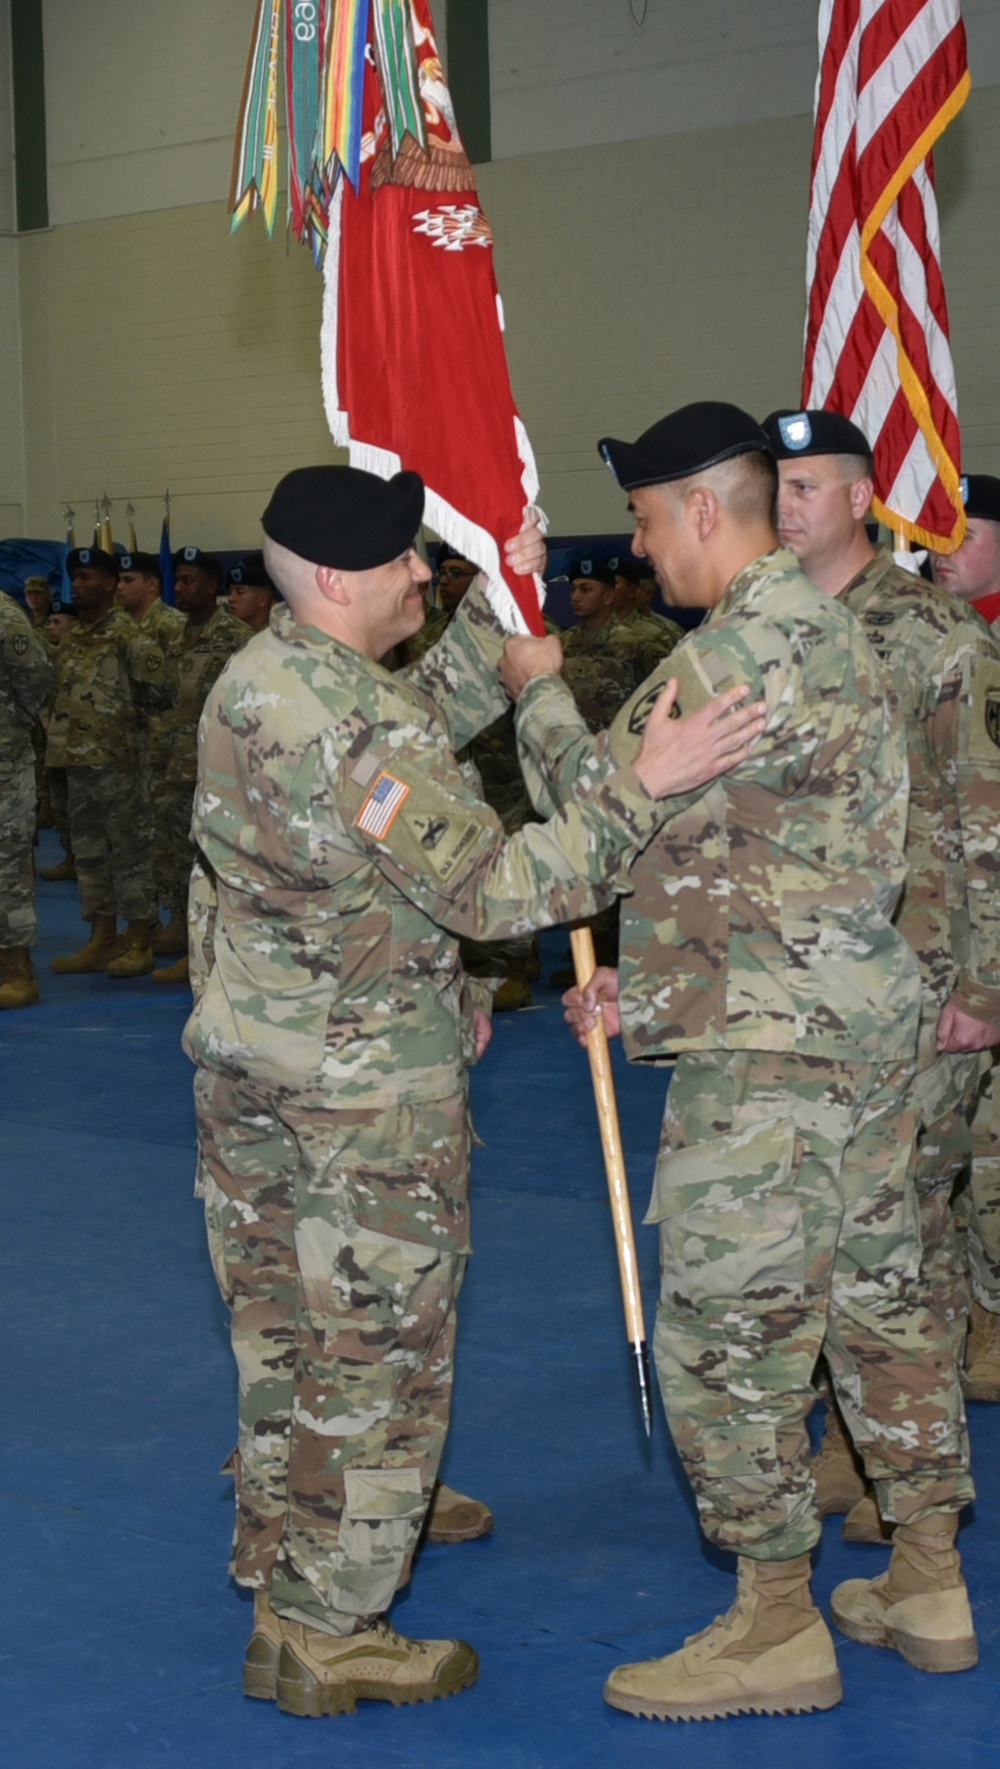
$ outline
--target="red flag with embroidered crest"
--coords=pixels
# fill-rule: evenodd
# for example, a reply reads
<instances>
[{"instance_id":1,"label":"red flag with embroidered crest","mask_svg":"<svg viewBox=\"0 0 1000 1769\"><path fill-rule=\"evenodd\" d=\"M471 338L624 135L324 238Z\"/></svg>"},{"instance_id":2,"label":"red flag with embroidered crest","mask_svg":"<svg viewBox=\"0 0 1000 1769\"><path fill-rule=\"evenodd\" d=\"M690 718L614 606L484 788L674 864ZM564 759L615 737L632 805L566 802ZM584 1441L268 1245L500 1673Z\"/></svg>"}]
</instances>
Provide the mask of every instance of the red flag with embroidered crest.
<instances>
[{"instance_id":1,"label":"red flag with embroidered crest","mask_svg":"<svg viewBox=\"0 0 1000 1769\"><path fill-rule=\"evenodd\" d=\"M426 522L487 574L493 604L505 625L543 633L538 580L519 578L504 568L500 545L517 531L539 488L532 450L513 399L504 345L502 310L494 269L492 232L479 204L472 168L461 143L425 0L371 0L362 107L360 165L356 189L340 175L330 202L323 329L323 384L330 429L356 465L387 476L404 466L421 474L427 487Z\"/></svg>"}]
</instances>

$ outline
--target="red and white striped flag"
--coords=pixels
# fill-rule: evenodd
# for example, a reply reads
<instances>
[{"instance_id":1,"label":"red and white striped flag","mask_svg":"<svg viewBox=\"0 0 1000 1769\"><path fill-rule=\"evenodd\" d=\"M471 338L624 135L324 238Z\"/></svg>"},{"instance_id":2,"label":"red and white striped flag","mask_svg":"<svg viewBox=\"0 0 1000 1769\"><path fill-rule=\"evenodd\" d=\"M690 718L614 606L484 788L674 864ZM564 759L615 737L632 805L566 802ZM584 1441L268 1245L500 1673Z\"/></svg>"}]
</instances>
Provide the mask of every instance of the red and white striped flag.
<instances>
[{"instance_id":1,"label":"red and white striped flag","mask_svg":"<svg viewBox=\"0 0 1000 1769\"><path fill-rule=\"evenodd\" d=\"M958 0L820 0L820 72L817 80L807 267L807 317L802 406L834 410L854 420L874 446L877 513L882 521L916 543L950 553L964 538L965 518L960 489L960 437L933 177L932 148L970 90L965 33Z\"/></svg>"}]
</instances>

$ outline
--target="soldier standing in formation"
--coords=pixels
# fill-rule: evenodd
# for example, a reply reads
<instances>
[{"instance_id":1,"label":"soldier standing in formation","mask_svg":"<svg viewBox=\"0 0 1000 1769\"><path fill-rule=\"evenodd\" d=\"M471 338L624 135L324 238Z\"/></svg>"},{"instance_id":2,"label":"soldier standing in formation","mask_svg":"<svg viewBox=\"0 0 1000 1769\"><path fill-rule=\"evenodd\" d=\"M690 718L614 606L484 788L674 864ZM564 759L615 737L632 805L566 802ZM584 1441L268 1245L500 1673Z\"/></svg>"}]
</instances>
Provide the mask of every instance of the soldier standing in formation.
<instances>
[{"instance_id":1,"label":"soldier standing in formation","mask_svg":"<svg viewBox=\"0 0 1000 1769\"><path fill-rule=\"evenodd\" d=\"M556 806L586 764L621 765L633 751L647 703L670 671L685 710L736 679L767 695L769 729L746 761L677 810L631 868L632 895L623 898L621 967L566 997L568 1018L582 1037L601 1011L635 1058L675 1062L648 1220L661 1223L661 1287L654 1346L666 1412L709 1539L739 1555L739 1598L727 1614L668 1657L619 1668L607 1681L606 1700L636 1715L685 1718L832 1707L842 1696L834 1643L810 1593L810 1551L820 1536L806 1429L817 1359L825 1346L838 1396L851 1412L883 1516L897 1523L889 1571L876 1580L849 1580L833 1593L833 1617L850 1638L894 1648L923 1669L958 1670L976 1662L976 1637L955 1543L958 1513L973 1495L952 1325L942 1318L921 1274L912 1076L920 1003L918 964L891 920L903 885L908 786L905 741L880 667L851 611L813 587L773 532L776 465L762 428L737 408L705 403L666 417L632 445L609 439L601 445L637 520L633 551L650 560L670 601L711 611L613 724L606 749L568 733L539 757L538 809Z\"/></svg>"},{"instance_id":2,"label":"soldier standing in formation","mask_svg":"<svg viewBox=\"0 0 1000 1769\"><path fill-rule=\"evenodd\" d=\"M684 636L684 630L676 623L639 605L643 573L642 563L634 558L612 558L607 562L614 575L614 612L640 649L642 676L647 675L671 652Z\"/></svg>"},{"instance_id":3,"label":"soldier standing in formation","mask_svg":"<svg viewBox=\"0 0 1000 1769\"><path fill-rule=\"evenodd\" d=\"M1000 1403L1000 1066L996 1054L985 1078L971 1124L972 1162L967 1186L957 1194L956 1209L965 1231L972 1292L970 1328L964 1386L968 1399ZM970 475L960 481L967 517L967 536L953 555L931 554L934 581L972 608L991 626L1000 621L1000 478L989 475ZM1000 734L996 710L990 714L990 730Z\"/></svg>"},{"instance_id":4,"label":"soldier standing in formation","mask_svg":"<svg viewBox=\"0 0 1000 1769\"><path fill-rule=\"evenodd\" d=\"M170 929L176 929L174 942L182 951L173 965L155 971L154 981L165 984L187 983L189 977L188 952L180 945L194 850L189 836L197 766L197 728L207 694L231 656L249 640L252 631L217 601L225 574L219 559L191 545L178 551L174 558L174 590L176 605L184 619L177 635L172 639L167 675L172 697L169 713L158 725L157 742L162 744L165 760L161 804L166 833L165 855L169 860L169 875L163 887Z\"/></svg>"},{"instance_id":5,"label":"soldier standing in formation","mask_svg":"<svg viewBox=\"0 0 1000 1769\"><path fill-rule=\"evenodd\" d=\"M46 624L52 607L53 599L49 577L41 575L32 575L25 580L24 589L26 603L33 628L44 636Z\"/></svg>"},{"instance_id":6,"label":"soldier standing in formation","mask_svg":"<svg viewBox=\"0 0 1000 1769\"><path fill-rule=\"evenodd\" d=\"M91 937L77 953L52 960L52 970L64 975L103 970L115 977L135 977L153 970L149 928L154 914L151 817L142 766L138 722L148 712L167 705L163 652L156 642L135 631L134 624L115 604L119 564L114 556L96 548L78 548L68 554L67 565L79 618L59 647L46 757L48 766L66 769L69 820L83 916L91 925ZM119 936L117 916L125 918L126 930Z\"/></svg>"},{"instance_id":7,"label":"soldier standing in formation","mask_svg":"<svg viewBox=\"0 0 1000 1769\"><path fill-rule=\"evenodd\" d=\"M228 610L231 615L255 633L264 630L269 623L271 612L278 598L278 592L267 571L260 550L250 553L231 568L229 575Z\"/></svg>"},{"instance_id":8,"label":"soldier standing in formation","mask_svg":"<svg viewBox=\"0 0 1000 1769\"><path fill-rule=\"evenodd\" d=\"M896 565L890 553L877 550L864 528L874 490L872 455L864 435L843 416L823 411L773 413L763 424L779 464L778 531L816 587L853 611L893 685L906 729L910 783L906 885L896 922L921 965L922 1001L914 1100L920 1126L916 1178L921 1204L925 1274L954 1329L957 1355L962 1353L968 1314L966 1253L950 1209L954 1187L967 1176L971 1152L969 1127L988 1050L1000 1040L1000 920L995 851L1000 815L1000 730L992 737L984 710L1000 693L1000 643L966 603ZM879 1513L850 1448L862 1421L849 1414L850 1437L831 1403L822 1448L814 1468L820 1514L849 1511L844 1533L848 1540L881 1541Z\"/></svg>"},{"instance_id":9,"label":"soldier standing in formation","mask_svg":"<svg viewBox=\"0 0 1000 1769\"><path fill-rule=\"evenodd\" d=\"M683 789L726 766L725 748L744 754L760 721L751 714L671 722L668 703L655 709L637 759L572 799L554 827L532 823L513 838L471 790L453 755L506 704L494 672L502 641L480 590L472 591L441 643L413 668L393 676L376 661L420 630L428 569L413 547L425 501L420 478L405 472L386 482L351 468L313 467L288 474L264 511L265 560L287 604L226 672L206 703L193 829L201 856L193 888L192 956L196 1004L184 1041L198 1068L196 1099L212 1260L232 1315L232 1342L241 1377L234 1578L256 1592L243 1688L300 1715L352 1712L358 1699L425 1701L463 1689L477 1676L476 1653L462 1641L408 1641L383 1616L409 1571L434 1486L449 1418L456 1303L469 1248L466 1067L487 1044L489 1024L463 980L455 935L492 936L588 911L614 888L623 858L644 842L663 813L649 793ZM506 549L517 571L537 570L544 548L533 528ZM542 667L559 667L559 641L548 638ZM484 691L479 646L492 663Z\"/></svg>"},{"instance_id":10,"label":"soldier standing in formation","mask_svg":"<svg viewBox=\"0 0 1000 1769\"><path fill-rule=\"evenodd\" d=\"M25 614L8 594L0 591L0 1010L26 1007L39 999L31 958L36 929L32 851L35 832L36 793L33 736L50 692L53 670L51 654Z\"/></svg>"},{"instance_id":11,"label":"soldier standing in formation","mask_svg":"<svg viewBox=\"0 0 1000 1769\"><path fill-rule=\"evenodd\" d=\"M160 922L159 907L170 905L173 874L172 854L164 798L164 782L170 755L169 730L171 713L166 709L150 713L139 731L141 769L152 820L152 861L155 908L150 945L154 955L179 955L187 952L186 914L172 915L165 926ZM118 605L136 623L137 629L168 657L183 630L183 615L162 600L162 569L157 554L138 552L118 555L119 573L116 597ZM169 682L169 667L164 678Z\"/></svg>"}]
</instances>

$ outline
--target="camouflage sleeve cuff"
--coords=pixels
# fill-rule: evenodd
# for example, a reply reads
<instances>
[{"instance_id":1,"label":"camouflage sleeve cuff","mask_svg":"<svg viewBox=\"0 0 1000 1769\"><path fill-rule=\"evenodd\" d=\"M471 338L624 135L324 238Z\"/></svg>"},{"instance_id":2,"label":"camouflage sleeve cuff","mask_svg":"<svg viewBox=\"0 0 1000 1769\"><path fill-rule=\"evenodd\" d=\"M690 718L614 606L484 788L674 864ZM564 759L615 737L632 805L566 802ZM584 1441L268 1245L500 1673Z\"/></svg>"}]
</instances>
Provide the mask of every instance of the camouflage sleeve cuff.
<instances>
[{"instance_id":1,"label":"camouflage sleeve cuff","mask_svg":"<svg viewBox=\"0 0 1000 1769\"><path fill-rule=\"evenodd\" d=\"M949 1002L971 1016L982 1021L1000 1024L1000 988L991 988L962 973Z\"/></svg>"}]
</instances>

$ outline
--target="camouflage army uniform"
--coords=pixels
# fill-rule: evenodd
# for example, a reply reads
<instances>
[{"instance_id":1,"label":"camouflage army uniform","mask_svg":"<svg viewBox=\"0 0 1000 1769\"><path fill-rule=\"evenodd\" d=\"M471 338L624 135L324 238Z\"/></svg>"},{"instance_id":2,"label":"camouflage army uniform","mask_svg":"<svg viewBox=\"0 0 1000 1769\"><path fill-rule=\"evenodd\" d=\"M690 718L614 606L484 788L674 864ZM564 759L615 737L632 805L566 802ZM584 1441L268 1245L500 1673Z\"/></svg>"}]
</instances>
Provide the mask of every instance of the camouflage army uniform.
<instances>
[{"instance_id":1,"label":"camouflage army uniform","mask_svg":"<svg viewBox=\"0 0 1000 1769\"><path fill-rule=\"evenodd\" d=\"M54 668L50 652L32 629L32 623L9 595L0 591L0 951L33 946L36 930L32 852L35 828L35 773L32 737L49 693Z\"/></svg>"},{"instance_id":2,"label":"camouflage army uniform","mask_svg":"<svg viewBox=\"0 0 1000 1769\"><path fill-rule=\"evenodd\" d=\"M71 834L84 920L119 914L131 923L149 920L152 914L152 825L147 786L141 767L139 725L153 710L166 704L163 654L159 646L135 631L133 620L115 607L91 625L79 619L59 646L46 756L49 768L65 768Z\"/></svg>"},{"instance_id":3,"label":"camouflage army uniform","mask_svg":"<svg viewBox=\"0 0 1000 1769\"><path fill-rule=\"evenodd\" d=\"M448 1420L456 1302L469 1248L465 1069L474 1052L455 935L500 936L593 908L662 814L627 767L573 801L555 833L535 822L507 843L498 817L472 794L453 754L506 702L498 685L483 698L469 626L478 623L495 660L501 645L483 605L468 597L442 644L402 677L275 610L268 631L232 663L206 703L193 831L217 896L210 902L196 867L190 931L196 1002L184 1043L199 1067L197 1089L204 1189L213 1261L232 1314L233 1347L240 1373L240 1435L234 1575L243 1585L268 1586L278 1610L340 1635L362 1628L406 1579L437 1471Z\"/></svg>"},{"instance_id":4,"label":"camouflage army uniform","mask_svg":"<svg viewBox=\"0 0 1000 1769\"><path fill-rule=\"evenodd\" d=\"M992 697L1000 697L1000 642L964 601L900 568L883 552L840 592L840 600L852 609L894 684L906 725L911 786L907 841L908 878L896 923L918 957L923 987L915 1102L921 1127L917 1176L921 1199L925 1263L961 1343L967 1314L965 1259L949 1206L953 1186L967 1168L971 1152L969 1123L987 1058L980 1054L937 1054L936 1035L941 1009L954 996L958 1006L981 1020L1000 1021L1000 864L995 847L1000 819L1000 726L993 737L986 710ZM980 1270L984 1258L973 1192L965 1190L958 1208L967 1223L973 1272Z\"/></svg>"},{"instance_id":5,"label":"camouflage army uniform","mask_svg":"<svg viewBox=\"0 0 1000 1769\"><path fill-rule=\"evenodd\" d=\"M580 625L560 634L565 659L563 677L589 729L594 732L607 728L619 710L635 691L647 672L642 646L618 617L613 615L601 628L591 633Z\"/></svg>"},{"instance_id":6,"label":"camouflage army uniform","mask_svg":"<svg viewBox=\"0 0 1000 1769\"><path fill-rule=\"evenodd\" d=\"M663 616L642 613L636 608L620 619L621 623L638 647L643 678L650 673L671 653L684 637L684 629Z\"/></svg>"},{"instance_id":7,"label":"camouflage army uniform","mask_svg":"<svg viewBox=\"0 0 1000 1769\"><path fill-rule=\"evenodd\" d=\"M606 741L570 729L556 741L545 698L560 691L551 678L527 685L518 708L518 727L528 782L539 810L552 810L584 761L617 765L632 753L657 687L676 674L683 711L737 681L768 701L769 727L746 762L702 792L672 803L670 819L631 869L632 895L622 898L621 1017L626 1050L635 1061L675 1062L648 1220L660 1223L662 1279L654 1346L667 1414L710 1539L745 1556L782 1560L806 1552L819 1537L805 1426L816 1360L824 1341L840 1402L888 1519L908 1522L934 1509L958 1510L972 1494L963 1408L948 1330L921 1275L912 1078L920 995L916 960L890 921L901 889L908 782L904 742L878 666L852 614L811 587L791 554L779 549L741 571L700 631L690 635L615 722Z\"/></svg>"},{"instance_id":8,"label":"camouflage army uniform","mask_svg":"<svg viewBox=\"0 0 1000 1769\"><path fill-rule=\"evenodd\" d=\"M166 709L151 714L146 727L140 733L142 765L147 779L153 826L152 851L154 897L157 903L168 904L173 893L174 868L167 813L166 775L170 757L171 711ZM150 638L167 657L181 637L185 624L183 615L175 608L168 606L159 596L135 623L140 633Z\"/></svg>"},{"instance_id":9,"label":"camouflage army uniform","mask_svg":"<svg viewBox=\"0 0 1000 1769\"><path fill-rule=\"evenodd\" d=\"M158 895L172 916L184 917L194 852L189 834L198 758L197 736L199 719L209 691L231 656L253 636L251 628L235 618L220 602L207 621L196 627L183 617L179 627L173 627L166 671L174 704L156 723L153 742L164 762L157 798L158 814L163 832L160 856L163 869Z\"/></svg>"}]
</instances>

